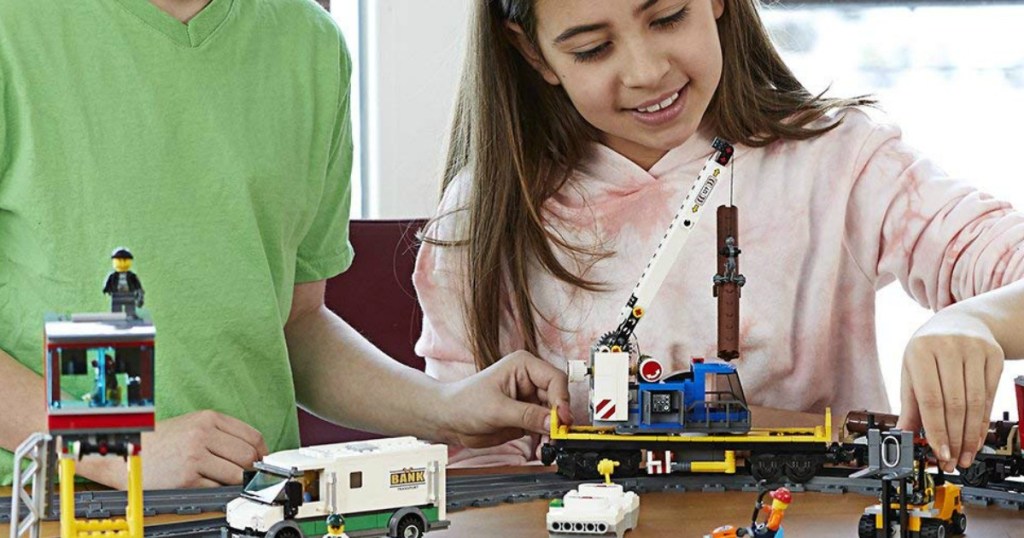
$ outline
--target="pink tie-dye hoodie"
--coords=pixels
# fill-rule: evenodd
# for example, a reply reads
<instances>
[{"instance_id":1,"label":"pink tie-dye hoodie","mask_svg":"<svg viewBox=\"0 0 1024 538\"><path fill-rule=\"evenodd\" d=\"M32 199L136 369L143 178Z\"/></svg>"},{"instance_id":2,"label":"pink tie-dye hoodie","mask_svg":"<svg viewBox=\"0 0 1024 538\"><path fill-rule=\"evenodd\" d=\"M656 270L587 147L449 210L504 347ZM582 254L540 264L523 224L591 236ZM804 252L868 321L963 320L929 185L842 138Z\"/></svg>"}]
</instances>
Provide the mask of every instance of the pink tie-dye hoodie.
<instances>
[{"instance_id":1,"label":"pink tie-dye hoodie","mask_svg":"<svg viewBox=\"0 0 1024 538\"><path fill-rule=\"evenodd\" d=\"M661 360L668 372L687 368L691 357L716 357L716 301L712 294L712 278L717 269L715 208L730 201L729 175L734 173L733 202L739 209L739 268L748 281L742 291L739 373L750 404L820 413L829 405L837 417L857 407L886 412L889 407L877 355L875 328L875 292L896 279L916 302L934 310L1024 277L1024 215L947 174L902 142L900 129L853 109L836 130L806 141L783 141L761 148L737 146L733 166L713 193L705 212L635 333L642 352ZM592 293L574 289L538 269L530 276L537 309L539 356L563 370L570 359L587 359L592 342L618 325L617 316L707 157L712 153L709 138L700 133L669 152L648 171L601 144L561 192L543 205L548 226L577 244L613 250L615 254L594 264L587 276L608 284L609 292ZM475 373L463 304L467 296L465 248L422 245L414 278L425 316L416 352L426 358L426 373L447 382ZM538 439L528 437L487 450L453 450L452 463L467 466L523 464L536 459ZM428 236L448 240L464 238L466 211L455 211L426 230ZM470 184L465 174L447 188L438 215L464 206ZM572 411L578 424L588 422L587 383L571 384ZM503 353L522 348L508 315L502 324ZM497 298L509 313L507 298Z\"/></svg>"}]
</instances>

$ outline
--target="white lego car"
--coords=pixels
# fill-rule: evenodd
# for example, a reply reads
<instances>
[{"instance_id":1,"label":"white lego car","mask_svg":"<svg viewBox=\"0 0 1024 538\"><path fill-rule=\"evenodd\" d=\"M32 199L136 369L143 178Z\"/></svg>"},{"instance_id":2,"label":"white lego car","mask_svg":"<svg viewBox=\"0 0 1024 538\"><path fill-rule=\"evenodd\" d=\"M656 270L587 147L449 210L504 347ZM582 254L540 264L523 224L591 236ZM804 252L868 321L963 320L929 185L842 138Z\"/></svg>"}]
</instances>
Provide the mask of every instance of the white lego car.
<instances>
[{"instance_id":1,"label":"white lego car","mask_svg":"<svg viewBox=\"0 0 1024 538\"><path fill-rule=\"evenodd\" d=\"M547 528L549 532L549 538L573 538L589 535L597 536L610 535L622 538L625 532L636 527L639 513L639 497L633 492L625 492L619 484L581 484L577 490L568 492L563 499L552 501L547 516Z\"/></svg>"}]
</instances>

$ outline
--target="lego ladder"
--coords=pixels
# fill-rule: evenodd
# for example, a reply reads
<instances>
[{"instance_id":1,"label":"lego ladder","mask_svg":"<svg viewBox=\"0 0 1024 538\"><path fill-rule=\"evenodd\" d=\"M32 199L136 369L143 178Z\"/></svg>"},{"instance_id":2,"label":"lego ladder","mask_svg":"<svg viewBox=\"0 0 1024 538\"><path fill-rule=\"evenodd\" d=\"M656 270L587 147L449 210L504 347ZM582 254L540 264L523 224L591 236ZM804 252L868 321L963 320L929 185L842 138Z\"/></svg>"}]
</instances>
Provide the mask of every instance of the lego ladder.
<instances>
[{"instance_id":1,"label":"lego ladder","mask_svg":"<svg viewBox=\"0 0 1024 538\"><path fill-rule=\"evenodd\" d=\"M10 532L10 538L19 538L31 529L30 538L40 538L41 523L43 519L49 485L47 464L52 438L49 434L35 433L18 446L14 454ZM22 503L29 511L23 521L20 516ZM31 477L31 493L24 488ZM28 460L28 465L22 470L22 460Z\"/></svg>"}]
</instances>

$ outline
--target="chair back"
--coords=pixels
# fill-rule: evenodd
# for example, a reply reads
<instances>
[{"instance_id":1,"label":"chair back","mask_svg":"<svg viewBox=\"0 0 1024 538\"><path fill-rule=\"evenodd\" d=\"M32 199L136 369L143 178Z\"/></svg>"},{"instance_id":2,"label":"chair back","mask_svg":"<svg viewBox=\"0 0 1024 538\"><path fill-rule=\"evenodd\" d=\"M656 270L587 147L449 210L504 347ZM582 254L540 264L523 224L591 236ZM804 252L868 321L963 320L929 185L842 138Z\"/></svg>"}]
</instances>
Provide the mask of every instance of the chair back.
<instances>
[{"instance_id":1,"label":"chair back","mask_svg":"<svg viewBox=\"0 0 1024 538\"><path fill-rule=\"evenodd\" d=\"M427 221L418 220L354 220L350 222L350 239L355 252L354 262L347 271L327 281L325 299L326 306L388 355L404 364L422 370L425 362L414 353L414 346L421 329L422 317L412 280L418 246L415 236ZM303 446L378 438L378 435L342 427L323 420L299 408L300 439ZM386 380L382 380L381 397L386 397Z\"/></svg>"}]
</instances>

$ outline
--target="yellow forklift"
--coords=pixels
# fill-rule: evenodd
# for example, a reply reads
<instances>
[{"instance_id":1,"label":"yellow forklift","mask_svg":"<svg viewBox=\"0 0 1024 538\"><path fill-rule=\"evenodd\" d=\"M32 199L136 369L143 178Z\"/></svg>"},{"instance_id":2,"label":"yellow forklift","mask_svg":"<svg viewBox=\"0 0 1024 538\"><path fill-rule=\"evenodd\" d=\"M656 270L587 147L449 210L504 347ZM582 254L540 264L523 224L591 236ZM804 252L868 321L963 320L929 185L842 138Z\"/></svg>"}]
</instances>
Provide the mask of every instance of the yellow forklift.
<instances>
[{"instance_id":1,"label":"yellow forklift","mask_svg":"<svg viewBox=\"0 0 1024 538\"><path fill-rule=\"evenodd\" d=\"M891 430L883 433L876 429L868 431L868 468L853 475L853 477L873 477L882 480L881 502L865 509L858 526L858 538L942 538L964 535L968 518L964 515L960 486L945 481L941 468L935 476L926 471L929 453L927 442L922 438L915 439L913 433Z\"/></svg>"}]
</instances>

